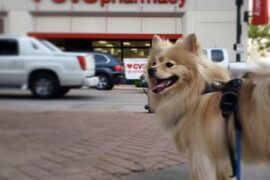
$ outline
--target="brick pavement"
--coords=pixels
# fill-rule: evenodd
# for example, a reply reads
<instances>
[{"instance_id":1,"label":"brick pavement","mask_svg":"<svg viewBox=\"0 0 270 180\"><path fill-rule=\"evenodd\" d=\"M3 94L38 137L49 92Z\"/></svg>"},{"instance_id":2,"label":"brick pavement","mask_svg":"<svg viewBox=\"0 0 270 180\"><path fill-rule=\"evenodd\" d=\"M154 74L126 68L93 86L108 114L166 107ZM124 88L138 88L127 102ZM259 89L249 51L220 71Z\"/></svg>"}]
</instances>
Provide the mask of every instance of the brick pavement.
<instances>
[{"instance_id":1,"label":"brick pavement","mask_svg":"<svg viewBox=\"0 0 270 180\"><path fill-rule=\"evenodd\" d=\"M161 134L157 126L153 115L145 113L119 112L70 111L64 111L34 112L2 111L0 119L0 180L111 180L124 179L128 175L145 171L161 169L168 167L177 165L185 162L184 157L180 157L176 152L173 146Z\"/></svg>"}]
</instances>

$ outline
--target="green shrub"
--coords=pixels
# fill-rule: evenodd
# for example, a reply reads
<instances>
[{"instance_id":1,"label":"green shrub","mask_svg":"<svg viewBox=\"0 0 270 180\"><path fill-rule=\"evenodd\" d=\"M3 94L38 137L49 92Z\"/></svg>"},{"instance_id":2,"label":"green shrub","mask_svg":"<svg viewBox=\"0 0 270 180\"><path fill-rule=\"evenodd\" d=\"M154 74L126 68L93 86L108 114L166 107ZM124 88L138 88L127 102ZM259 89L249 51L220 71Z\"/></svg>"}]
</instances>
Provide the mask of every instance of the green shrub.
<instances>
[{"instance_id":1,"label":"green shrub","mask_svg":"<svg viewBox=\"0 0 270 180\"><path fill-rule=\"evenodd\" d=\"M134 83L135 87L142 87L143 83L142 84L142 80L135 80Z\"/></svg>"}]
</instances>

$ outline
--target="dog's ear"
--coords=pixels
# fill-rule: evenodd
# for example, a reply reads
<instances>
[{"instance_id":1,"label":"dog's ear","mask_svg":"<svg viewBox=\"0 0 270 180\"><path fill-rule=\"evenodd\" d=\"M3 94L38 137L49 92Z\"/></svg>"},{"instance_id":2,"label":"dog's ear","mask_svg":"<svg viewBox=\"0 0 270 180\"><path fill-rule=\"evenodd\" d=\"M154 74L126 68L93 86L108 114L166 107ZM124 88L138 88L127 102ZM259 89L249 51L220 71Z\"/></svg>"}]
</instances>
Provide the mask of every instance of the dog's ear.
<instances>
[{"instance_id":1,"label":"dog's ear","mask_svg":"<svg viewBox=\"0 0 270 180\"><path fill-rule=\"evenodd\" d=\"M161 44L162 44L162 40L158 35L154 35L152 41L152 49L156 49L160 48Z\"/></svg>"},{"instance_id":2,"label":"dog's ear","mask_svg":"<svg viewBox=\"0 0 270 180\"><path fill-rule=\"evenodd\" d=\"M200 45L195 34L193 33L191 34L186 37L180 42L179 41L178 39L177 43L180 43L181 43L182 47L183 47L190 52L196 54L198 54L200 50Z\"/></svg>"}]
</instances>

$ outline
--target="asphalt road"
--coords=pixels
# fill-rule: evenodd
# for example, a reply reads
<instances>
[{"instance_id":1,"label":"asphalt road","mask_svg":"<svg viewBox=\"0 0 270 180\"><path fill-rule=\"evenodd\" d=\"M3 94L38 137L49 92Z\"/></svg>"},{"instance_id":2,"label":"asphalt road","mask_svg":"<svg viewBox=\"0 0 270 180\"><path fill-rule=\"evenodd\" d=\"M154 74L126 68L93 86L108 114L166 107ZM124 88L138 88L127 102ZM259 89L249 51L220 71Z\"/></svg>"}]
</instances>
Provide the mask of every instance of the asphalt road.
<instances>
[{"instance_id":1,"label":"asphalt road","mask_svg":"<svg viewBox=\"0 0 270 180\"><path fill-rule=\"evenodd\" d=\"M42 111L67 110L87 110L110 111L117 111L140 112L146 112L144 106L147 102L147 96L143 92L142 88L135 88L134 86L123 85L119 86L115 86L114 90L108 91L99 91L95 89L76 89L72 90L65 96L59 99L45 100L33 99L29 91L23 90L0 90L0 110L19 110Z\"/></svg>"}]
</instances>

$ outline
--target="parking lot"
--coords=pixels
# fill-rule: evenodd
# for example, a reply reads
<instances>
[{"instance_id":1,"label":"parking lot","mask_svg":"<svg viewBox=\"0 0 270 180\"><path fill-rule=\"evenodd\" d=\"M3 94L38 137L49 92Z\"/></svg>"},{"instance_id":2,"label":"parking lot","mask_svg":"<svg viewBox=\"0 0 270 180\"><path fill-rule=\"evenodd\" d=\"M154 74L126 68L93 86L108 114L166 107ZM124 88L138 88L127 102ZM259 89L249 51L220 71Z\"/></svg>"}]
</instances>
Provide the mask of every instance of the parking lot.
<instances>
[{"instance_id":1,"label":"parking lot","mask_svg":"<svg viewBox=\"0 0 270 180\"><path fill-rule=\"evenodd\" d=\"M128 177L147 171L157 170L178 165L185 162L185 158L178 155L172 145L161 134L155 122L154 115L147 113L143 106L147 103L147 98L142 89L127 85L117 86L112 91L98 91L94 89L87 89L73 90L66 96L60 99L50 100L39 100L33 99L28 91L20 91L0 90L0 111L1 115L0 134L0 179L7 180L59 180L63 179L78 180L90 179L103 180L125 179Z\"/></svg>"}]
</instances>

